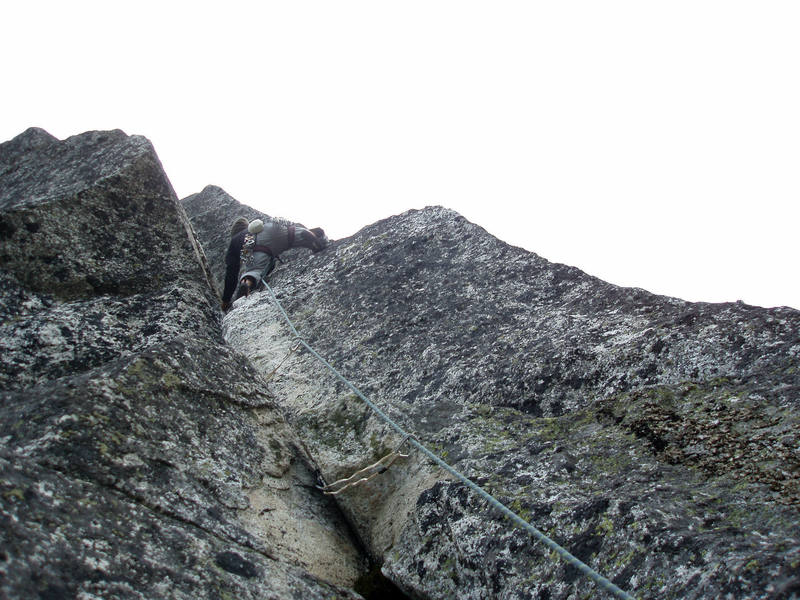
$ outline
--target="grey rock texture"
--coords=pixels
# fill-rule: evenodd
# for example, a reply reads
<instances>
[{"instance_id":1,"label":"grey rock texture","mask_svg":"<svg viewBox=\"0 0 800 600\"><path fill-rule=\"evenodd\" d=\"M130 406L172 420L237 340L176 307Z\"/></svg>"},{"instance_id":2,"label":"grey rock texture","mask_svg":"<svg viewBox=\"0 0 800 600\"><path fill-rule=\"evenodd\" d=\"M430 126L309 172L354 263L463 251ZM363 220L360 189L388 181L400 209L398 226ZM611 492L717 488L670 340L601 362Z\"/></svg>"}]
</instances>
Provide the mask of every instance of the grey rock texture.
<instances>
[{"instance_id":1,"label":"grey rock texture","mask_svg":"<svg viewBox=\"0 0 800 600\"><path fill-rule=\"evenodd\" d=\"M0 345L3 357L0 380L0 598L358 598L350 588L367 569L365 557L335 505L314 488L315 476L309 459L266 389L266 383L246 359L222 342L216 286L194 232L148 140L118 131L92 132L60 141L35 128L0 146Z\"/></svg>"},{"instance_id":2,"label":"grey rock texture","mask_svg":"<svg viewBox=\"0 0 800 600\"><path fill-rule=\"evenodd\" d=\"M613 285L502 242L450 210L434 207L389 218L332 245L321 255L300 257L272 273L272 285L303 337L393 418L441 456L584 561L639 598L796 598L800 596L800 429L797 418L800 401L800 312L787 308L766 309L739 304L692 303ZM499 517L482 501L415 452L376 479L335 496L373 557L383 563L383 572L411 596L421 598L589 598L600 594L595 585ZM306 352L291 353L269 385L328 482L349 475L389 452L400 438ZM239 301L224 321L225 338L263 373L270 372L287 356L295 341L266 292Z\"/></svg>"},{"instance_id":3,"label":"grey rock texture","mask_svg":"<svg viewBox=\"0 0 800 600\"><path fill-rule=\"evenodd\" d=\"M270 216L239 202L218 186L208 185L199 193L188 196L181 201L195 229L204 233L202 242L216 283L220 290L224 290L225 262L225 256L230 238L230 227L235 219L242 216L250 220L257 219L269 219Z\"/></svg>"},{"instance_id":4,"label":"grey rock texture","mask_svg":"<svg viewBox=\"0 0 800 600\"><path fill-rule=\"evenodd\" d=\"M148 140L118 131L92 132L61 141L33 128L0 147L0 598L358 598L373 563L411 598L578 599L602 595L592 583L493 512L467 488L413 450L375 478L329 498L315 488L318 473L328 482L350 475L391 452L402 439L308 353L301 350L267 294L253 294L222 319L218 295L230 223L236 216L264 217L213 186L179 203ZM531 523L638 598L800 598L800 370L800 311L690 302L614 286L498 240L450 210L432 207L383 220L313 256L306 250L288 252L271 282L302 335L404 428Z\"/></svg>"}]
</instances>

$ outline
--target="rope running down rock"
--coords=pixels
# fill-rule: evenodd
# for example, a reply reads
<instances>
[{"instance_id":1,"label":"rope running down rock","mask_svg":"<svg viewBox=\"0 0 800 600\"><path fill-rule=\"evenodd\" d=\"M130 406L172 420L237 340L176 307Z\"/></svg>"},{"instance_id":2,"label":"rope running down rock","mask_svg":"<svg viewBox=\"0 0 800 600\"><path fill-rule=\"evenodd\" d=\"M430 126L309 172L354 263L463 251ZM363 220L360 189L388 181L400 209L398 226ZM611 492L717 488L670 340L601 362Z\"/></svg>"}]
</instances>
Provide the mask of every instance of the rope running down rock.
<instances>
[{"instance_id":1,"label":"rope running down rock","mask_svg":"<svg viewBox=\"0 0 800 600\"><path fill-rule=\"evenodd\" d=\"M319 354L302 338L270 286L265 281L265 286L275 304L279 309L296 339L319 361L325 366L383 420L415 447L443 469L458 479L516 525L522 528L555 553L564 561L573 566L603 589L617 597L626 600L637 600L576 557L537 528L509 509L490 494L430 451L413 436L407 432L387 415Z\"/></svg>"}]
</instances>

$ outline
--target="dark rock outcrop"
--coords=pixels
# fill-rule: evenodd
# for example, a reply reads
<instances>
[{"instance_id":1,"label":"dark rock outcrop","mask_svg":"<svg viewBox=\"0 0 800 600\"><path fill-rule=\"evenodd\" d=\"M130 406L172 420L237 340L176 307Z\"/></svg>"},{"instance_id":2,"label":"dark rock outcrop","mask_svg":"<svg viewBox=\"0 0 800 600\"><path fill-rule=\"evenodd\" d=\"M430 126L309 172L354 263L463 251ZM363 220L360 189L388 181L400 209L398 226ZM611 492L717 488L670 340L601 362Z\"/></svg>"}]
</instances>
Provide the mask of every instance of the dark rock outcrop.
<instances>
[{"instance_id":1,"label":"dark rock outcrop","mask_svg":"<svg viewBox=\"0 0 800 600\"><path fill-rule=\"evenodd\" d=\"M306 351L300 349L267 293L242 298L223 320L218 306L229 227L236 216L266 217L212 186L179 203L148 140L118 132L92 132L61 141L32 128L0 148L0 598L358 598L353 588L388 598L374 565L412 598L584 599L600 594L593 583L497 515L468 489L414 450L375 478L329 498L316 489L319 474L329 483L371 464L392 450L401 438ZM273 286L304 337L404 428L531 523L638 598L796 598L800 596L800 370L800 313L792 309L688 302L618 287L499 241L450 210L433 207L385 219L311 257L307 249L289 252L272 276Z\"/></svg>"},{"instance_id":2,"label":"dark rock outcrop","mask_svg":"<svg viewBox=\"0 0 800 600\"><path fill-rule=\"evenodd\" d=\"M60 141L35 128L0 146L0 345L3 357L0 379L0 590L2 598L288 598L358 597L347 589L368 567L334 505L314 489L315 478L303 451L266 391L266 383L242 356L232 351L221 339L219 300L205 256L148 140L117 131L89 133Z\"/></svg>"},{"instance_id":3,"label":"dark rock outcrop","mask_svg":"<svg viewBox=\"0 0 800 600\"><path fill-rule=\"evenodd\" d=\"M643 598L789 598L800 594L800 530L797 509L800 504L800 371L800 312L787 308L765 309L739 304L692 303L612 285L497 240L450 210L434 207L386 219L334 244L320 256L301 258L273 273L273 286L304 337L391 416L447 460L619 586ZM409 593L422 598L569 598L593 596L595 585L496 516L484 503L415 453L405 464L336 497L386 574ZM387 453L400 439L308 354L292 355L270 385L329 482L348 475ZM240 301L224 321L226 338L262 371L271 371L294 340L266 293Z\"/></svg>"}]
</instances>

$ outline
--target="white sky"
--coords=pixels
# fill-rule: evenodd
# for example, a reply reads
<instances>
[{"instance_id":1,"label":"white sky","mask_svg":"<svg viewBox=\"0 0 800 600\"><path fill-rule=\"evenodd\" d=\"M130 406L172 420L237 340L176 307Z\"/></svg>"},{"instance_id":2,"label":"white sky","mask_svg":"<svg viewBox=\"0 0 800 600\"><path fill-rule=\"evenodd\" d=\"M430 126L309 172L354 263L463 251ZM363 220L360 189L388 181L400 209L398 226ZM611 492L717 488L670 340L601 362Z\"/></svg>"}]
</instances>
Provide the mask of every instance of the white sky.
<instances>
[{"instance_id":1,"label":"white sky","mask_svg":"<svg viewBox=\"0 0 800 600\"><path fill-rule=\"evenodd\" d=\"M759 0L503 1L234 1L44 2L5 2L0 10L1 81L0 140L7 140L33 125L61 138L93 129L116 128L151 139L180 198L214 184L261 211L325 228L331 237L344 237L379 219L434 203L452 208L504 240L615 283L694 300L800 306L798 277L800 188L800 2Z\"/></svg>"}]
</instances>

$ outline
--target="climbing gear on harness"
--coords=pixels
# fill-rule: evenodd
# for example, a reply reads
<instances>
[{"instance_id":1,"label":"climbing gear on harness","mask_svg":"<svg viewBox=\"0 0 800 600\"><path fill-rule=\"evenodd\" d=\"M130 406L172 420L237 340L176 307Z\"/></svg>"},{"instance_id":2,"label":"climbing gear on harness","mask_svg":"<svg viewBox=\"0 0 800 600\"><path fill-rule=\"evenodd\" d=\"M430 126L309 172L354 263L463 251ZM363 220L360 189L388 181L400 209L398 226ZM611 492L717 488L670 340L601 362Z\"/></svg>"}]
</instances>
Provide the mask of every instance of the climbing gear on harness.
<instances>
[{"instance_id":1,"label":"climbing gear on harness","mask_svg":"<svg viewBox=\"0 0 800 600\"><path fill-rule=\"evenodd\" d=\"M327 495L336 495L348 489L362 484L387 471L392 464L399 458L408 458L410 454L402 454L399 450L408 439L412 437L411 434L407 434L391 453L388 454L375 463L356 472L348 478L341 479L336 481L331 484L317 487Z\"/></svg>"},{"instance_id":2,"label":"climbing gear on harness","mask_svg":"<svg viewBox=\"0 0 800 600\"><path fill-rule=\"evenodd\" d=\"M259 219L254 219L248 226L248 231L245 235L240 255L241 261L245 264L252 263L254 252L263 252L268 254L274 258L274 253L270 247L265 245L260 245L256 243L258 234L264 230L264 223Z\"/></svg>"},{"instance_id":3,"label":"climbing gear on harness","mask_svg":"<svg viewBox=\"0 0 800 600\"><path fill-rule=\"evenodd\" d=\"M259 280L255 282L254 288L258 288L262 281L274 270L276 262L275 254L269 246L257 244L257 236L264 228L263 222L257 218L249 224L248 231L245 235L240 253L240 260L247 270L253 263L255 259L255 253L260 252L267 254L270 258L268 263L259 275ZM239 291L243 291L241 287Z\"/></svg>"},{"instance_id":4,"label":"climbing gear on harness","mask_svg":"<svg viewBox=\"0 0 800 600\"><path fill-rule=\"evenodd\" d=\"M248 232L245 234L244 239L240 253L240 259L242 263L247 264L252 261L253 254L255 246L256 239L254 234Z\"/></svg>"}]
</instances>

